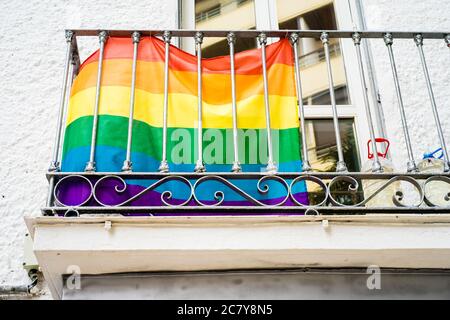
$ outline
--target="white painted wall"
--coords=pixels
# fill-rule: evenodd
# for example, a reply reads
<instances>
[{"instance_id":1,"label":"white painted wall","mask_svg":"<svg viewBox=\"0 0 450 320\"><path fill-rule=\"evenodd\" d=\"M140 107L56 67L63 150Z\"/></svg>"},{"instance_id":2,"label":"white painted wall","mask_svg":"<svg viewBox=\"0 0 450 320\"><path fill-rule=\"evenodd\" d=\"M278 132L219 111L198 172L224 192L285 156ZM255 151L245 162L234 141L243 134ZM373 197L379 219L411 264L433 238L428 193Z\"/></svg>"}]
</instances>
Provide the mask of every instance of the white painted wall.
<instances>
[{"instance_id":1,"label":"white painted wall","mask_svg":"<svg viewBox=\"0 0 450 320\"><path fill-rule=\"evenodd\" d=\"M440 145L435 127L429 98L420 62L417 48L413 40L394 40L393 48L400 80L400 84L409 126L415 158L417 162L422 159L423 153L430 149L437 149ZM440 0L401 0L397 1L383 0L363 0L367 26L368 30L437 31L450 31L450 1ZM406 169L407 156L395 90L386 47L383 40L371 40L371 44L380 91L387 130L391 144L392 156L395 167L402 170ZM450 70L448 66L450 61L450 49L445 46L444 40L429 40L424 42L424 50L429 70L437 105L439 110L444 133L448 147L450 143Z\"/></svg>"},{"instance_id":2,"label":"white painted wall","mask_svg":"<svg viewBox=\"0 0 450 320\"><path fill-rule=\"evenodd\" d=\"M26 229L22 219L24 214L40 215L39 208L45 203L47 184L44 174L49 164L54 136L64 57L64 28L124 28L128 29L163 28L176 28L177 11L176 0L164 1L149 0L119 1L100 0L94 1L0 1L0 115L0 144L1 148L0 175L0 284L21 284L29 281L22 269L22 242ZM450 2L443 0L402 0L398 1L378 0L364 0L368 29L417 30L450 30ZM429 146L437 146L437 142L428 97L415 46L411 39L401 46L399 41L395 41L395 49L405 104L417 157ZM398 168L404 168L406 157L390 69L386 49L382 41L372 41L377 74L380 87L387 127L392 143L394 162ZM450 52L442 40L433 45L426 43L425 50L448 144L450 135L450 91L448 87L450 80L449 64ZM94 48L96 40L80 43L81 49Z\"/></svg>"},{"instance_id":3,"label":"white painted wall","mask_svg":"<svg viewBox=\"0 0 450 320\"><path fill-rule=\"evenodd\" d=\"M126 29L177 28L177 0L160 1L150 0L117 1L103 0L88 1L84 0L59 1L19 0L17 1L0 1L0 134L1 157L0 168L0 284L21 284L29 281L22 267L22 252L23 240L26 229L23 220L24 214L40 214L39 208L46 202L47 182L44 175L49 164L55 132L65 51L64 28L95 28ZM80 50L89 53L97 43L94 39L88 42L80 42Z\"/></svg>"}]
</instances>

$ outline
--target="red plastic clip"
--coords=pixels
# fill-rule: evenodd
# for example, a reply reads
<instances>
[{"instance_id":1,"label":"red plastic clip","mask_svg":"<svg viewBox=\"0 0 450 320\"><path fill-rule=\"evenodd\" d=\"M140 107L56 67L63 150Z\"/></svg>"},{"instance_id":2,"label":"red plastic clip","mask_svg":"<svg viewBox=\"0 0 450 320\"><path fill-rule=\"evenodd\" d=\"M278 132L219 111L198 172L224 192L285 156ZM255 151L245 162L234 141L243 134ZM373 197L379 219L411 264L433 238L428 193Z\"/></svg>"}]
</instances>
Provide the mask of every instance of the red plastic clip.
<instances>
[{"instance_id":1,"label":"red plastic clip","mask_svg":"<svg viewBox=\"0 0 450 320\"><path fill-rule=\"evenodd\" d=\"M390 145L390 143L388 139L382 138L375 138L375 142L378 143L386 143L385 153L379 152L377 152L378 156L381 157L386 158ZM370 148L371 144L371 139L369 139L367 143L368 154L368 158L371 159L375 156L374 155Z\"/></svg>"}]
</instances>

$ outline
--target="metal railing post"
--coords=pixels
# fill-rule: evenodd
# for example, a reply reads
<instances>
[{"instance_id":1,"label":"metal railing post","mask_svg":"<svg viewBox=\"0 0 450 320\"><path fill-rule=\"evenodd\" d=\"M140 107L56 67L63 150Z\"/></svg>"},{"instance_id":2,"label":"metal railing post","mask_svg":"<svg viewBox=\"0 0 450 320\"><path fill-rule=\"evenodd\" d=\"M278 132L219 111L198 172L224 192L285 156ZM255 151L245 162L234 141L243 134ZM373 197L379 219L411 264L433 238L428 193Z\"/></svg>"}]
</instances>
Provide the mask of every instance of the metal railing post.
<instances>
[{"instance_id":1,"label":"metal railing post","mask_svg":"<svg viewBox=\"0 0 450 320\"><path fill-rule=\"evenodd\" d=\"M382 172L383 169L379 160L377 147L375 139L375 135L369 101L366 82L363 65L361 51L361 36L358 32L354 32L352 36L353 41L355 46L357 56L358 66L360 77L361 88L363 92L364 102L366 113L369 132L374 158L372 164L372 172Z\"/></svg>"},{"instance_id":2,"label":"metal railing post","mask_svg":"<svg viewBox=\"0 0 450 320\"><path fill-rule=\"evenodd\" d=\"M61 141L62 131L62 126L63 118L66 107L66 101L67 85L69 73L69 66L71 62L72 50L72 45L74 34L72 31L68 30L65 32L66 46L65 65L63 75L63 79L60 100L60 106L57 121L57 127L55 139L53 149L53 154L51 162L48 171L59 171L60 169L59 154Z\"/></svg>"},{"instance_id":3,"label":"metal railing post","mask_svg":"<svg viewBox=\"0 0 450 320\"><path fill-rule=\"evenodd\" d=\"M324 47L325 55L327 66L329 87L329 91L332 109L333 115L333 119L336 141L338 156L338 160L336 166L336 172L344 172L348 171L343 155L341 139L339 127L339 123L337 110L334 89L334 84L332 72L332 68L330 59L329 46L329 36L327 32L322 32L320 39Z\"/></svg>"},{"instance_id":4,"label":"metal railing post","mask_svg":"<svg viewBox=\"0 0 450 320\"><path fill-rule=\"evenodd\" d=\"M268 83L267 71L266 54L267 37L265 33L261 33L258 37L258 41L261 47L261 52L262 66L263 76L264 98L264 102L266 121L267 140L268 150L268 161L266 171L270 173L276 173L277 167L275 163L273 158L272 139L271 131L270 110L269 100Z\"/></svg>"},{"instance_id":5,"label":"metal railing post","mask_svg":"<svg viewBox=\"0 0 450 320\"><path fill-rule=\"evenodd\" d=\"M393 37L391 33L386 33L384 36L384 41L388 50L389 56L395 87L398 103L401 119L403 131L405 139L406 147L408 155L407 172L416 172L418 169L414 159L410 137L404 107L397 70L394 56L392 47L393 41Z\"/></svg>"},{"instance_id":6,"label":"metal railing post","mask_svg":"<svg viewBox=\"0 0 450 320\"><path fill-rule=\"evenodd\" d=\"M423 37L421 34L417 34L414 36L414 40L417 46L425 78L434 118L436 127L438 132L438 135L443 153L444 161L444 172L448 172L450 170L450 166L448 153L439 116L430 78L423 50Z\"/></svg>"},{"instance_id":7,"label":"metal railing post","mask_svg":"<svg viewBox=\"0 0 450 320\"><path fill-rule=\"evenodd\" d=\"M162 160L159 167L159 171L165 173L169 172L169 167L167 159L167 133L168 127L167 129L168 123L168 97L169 75L169 59L171 36L171 31L164 31L163 35L163 39L165 43L165 54L164 77L164 89L163 122L163 131L162 154Z\"/></svg>"},{"instance_id":8,"label":"metal railing post","mask_svg":"<svg viewBox=\"0 0 450 320\"><path fill-rule=\"evenodd\" d=\"M67 92L65 101L66 105L65 109L66 111L62 121L63 124L61 132L61 137L65 137L65 133L67 128L67 112L70 105L71 94L71 90L73 83L74 78L75 80L77 69L77 65L78 53L73 51L72 50L72 55L71 62L69 68L69 76L67 82L67 87L68 92ZM64 138L63 138L61 147L63 150L64 142ZM63 154L61 154L61 164L60 164L62 167L62 160Z\"/></svg>"},{"instance_id":9,"label":"metal railing post","mask_svg":"<svg viewBox=\"0 0 450 320\"><path fill-rule=\"evenodd\" d=\"M198 173L205 172L206 170L203 161L203 152L202 141L203 137L202 132L203 134L202 117L202 104L203 106L202 97L202 58L201 47L203 40L203 32L196 32L194 39L195 39L195 42L197 54L197 80L198 112L198 152L197 159L194 171Z\"/></svg>"},{"instance_id":10,"label":"metal railing post","mask_svg":"<svg viewBox=\"0 0 450 320\"><path fill-rule=\"evenodd\" d=\"M91 144L89 160L86 165L85 170L87 172L93 172L96 170L95 157L95 153L97 133L98 118L99 106L100 95L101 89L102 67L103 63L104 47L107 40L107 36L108 36L106 31L101 31L98 36L99 38L99 53L97 75L96 90L94 110L93 119L93 123L91 139Z\"/></svg>"},{"instance_id":11,"label":"metal railing post","mask_svg":"<svg viewBox=\"0 0 450 320\"><path fill-rule=\"evenodd\" d=\"M129 110L129 115L127 141L126 158L123 164L122 171L125 172L131 172L132 170L131 152L132 144L133 122L134 115L135 93L136 73L137 59L138 51L138 47L140 40L140 33L136 31L132 33L133 52L132 71L131 88Z\"/></svg>"},{"instance_id":12,"label":"metal railing post","mask_svg":"<svg viewBox=\"0 0 450 320\"><path fill-rule=\"evenodd\" d=\"M241 167L239 162L238 145L238 140L237 117L236 92L235 66L234 46L236 41L235 33L229 33L227 36L227 40L229 45L230 59L230 69L231 85L232 107L232 115L233 135L233 139L234 159L231 171L237 173L241 171Z\"/></svg>"},{"instance_id":13,"label":"metal railing post","mask_svg":"<svg viewBox=\"0 0 450 320\"><path fill-rule=\"evenodd\" d=\"M72 67L70 74L72 75L69 79L69 83L68 87L69 89L69 93L68 97L70 97L70 90L72 86L74 80L77 74L78 70L79 67L77 66L78 64L79 57L77 52L73 52L72 54L71 65L71 69Z\"/></svg>"},{"instance_id":14,"label":"metal railing post","mask_svg":"<svg viewBox=\"0 0 450 320\"><path fill-rule=\"evenodd\" d=\"M307 145L306 135L304 110L303 97L301 85L301 81L299 64L298 47L298 43L299 35L296 33L292 33L290 36L291 43L293 48L294 62L294 70L296 86L297 101L298 111L300 122L302 145L302 171L307 172L311 171L311 166L309 162L309 158L308 154Z\"/></svg>"}]
</instances>

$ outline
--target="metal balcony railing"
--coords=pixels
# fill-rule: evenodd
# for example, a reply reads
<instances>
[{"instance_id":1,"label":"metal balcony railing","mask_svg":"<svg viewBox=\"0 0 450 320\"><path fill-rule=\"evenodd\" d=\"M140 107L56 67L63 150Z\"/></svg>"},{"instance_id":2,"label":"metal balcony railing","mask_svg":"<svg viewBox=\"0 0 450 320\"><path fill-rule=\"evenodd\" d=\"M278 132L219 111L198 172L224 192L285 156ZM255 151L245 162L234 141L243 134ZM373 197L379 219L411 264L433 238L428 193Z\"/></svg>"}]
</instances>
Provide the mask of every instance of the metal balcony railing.
<instances>
[{"instance_id":1,"label":"metal balcony railing","mask_svg":"<svg viewBox=\"0 0 450 320\"><path fill-rule=\"evenodd\" d=\"M151 30L103 30L67 30L66 35L67 47L61 98L53 156L47 175L50 185L47 203L42 210L45 215L73 215L103 213L152 215L157 214L332 214L399 213L450 213L450 191L449 156L422 46L427 39L442 39L450 48L450 34L446 32L380 32L358 31L308 31L294 30L272 31L203 31L175 30L171 31ZM206 172L202 157L202 140L199 133L196 167L194 172L170 172L167 165L168 69L171 37L192 37L197 49L198 115L197 132L202 134L202 71L201 46L203 37L223 37L228 39L230 54L231 95L233 119L233 141L234 159L229 173L217 172ZM297 41L303 37L320 39L323 45L324 58L327 64L329 88L335 133L337 157L336 172L313 172L309 164L305 128L301 125L302 153L302 168L297 172L278 172L272 155L270 110L267 82L266 49L267 37L290 38L294 57L298 57ZM67 108L67 93L72 84L72 79L77 76L80 65L77 43L77 37L98 37L100 46L96 89L95 116L98 112L102 66L105 43L110 36L132 38L134 50L131 88L130 115L127 142L127 152L122 172L95 172L95 154L97 119L94 115L90 158L84 172L60 172L60 153L63 134L63 121ZM405 172L384 172L378 153L367 91L363 90L367 121L373 153L372 165L368 172L348 172L344 159L334 92L329 43L329 38L352 39L355 47L361 87L366 88L366 82L361 54L362 39L366 38L383 40L387 49L397 96L408 159ZM164 83L162 157L159 172L133 172L130 155L136 71L136 63L139 39L144 36L162 37L165 43L164 79L153 79ZM238 160L237 133L236 83L234 65L234 46L236 37L257 38L260 46L265 101L261 107L265 109L268 158L266 172L243 172ZM412 147L392 48L394 39L409 39L416 43L420 61L430 100L430 106L443 155L443 168L441 172L419 172ZM85 190L81 200L75 203L65 203L60 197L61 190L75 181L84 184ZM305 123L304 109L301 89L301 71L299 60L295 59L294 68L299 120L301 124ZM114 181L112 191L123 195L121 202L111 203L101 198L99 194L106 180ZM254 193L265 194L274 183L283 192L276 200L269 203L256 199ZM158 204L151 205L139 205L139 199L158 188L163 188ZM125 195L130 180L137 181L141 180L152 181L147 187L135 194ZM214 195L214 201L204 202L199 196L199 188L211 181L216 187L208 192ZM296 188L306 182L314 187L307 202L296 196ZM186 190L184 198L173 201L172 192L163 189L167 183ZM246 201L246 205L227 205L224 197L231 192ZM413 202L404 201L409 197L405 192L413 192L416 196ZM240 182L244 181L254 190L242 189ZM384 201L373 202L378 197Z\"/></svg>"}]
</instances>

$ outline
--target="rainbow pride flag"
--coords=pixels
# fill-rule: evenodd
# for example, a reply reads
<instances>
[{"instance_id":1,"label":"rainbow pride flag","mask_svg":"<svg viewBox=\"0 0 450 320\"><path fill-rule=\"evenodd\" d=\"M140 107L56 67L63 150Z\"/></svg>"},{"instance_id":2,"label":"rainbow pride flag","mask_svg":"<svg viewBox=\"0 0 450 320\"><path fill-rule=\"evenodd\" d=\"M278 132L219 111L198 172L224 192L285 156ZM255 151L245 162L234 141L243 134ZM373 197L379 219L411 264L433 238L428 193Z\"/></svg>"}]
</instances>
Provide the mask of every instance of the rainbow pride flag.
<instances>
[{"instance_id":1,"label":"rainbow pride flag","mask_svg":"<svg viewBox=\"0 0 450 320\"><path fill-rule=\"evenodd\" d=\"M97 172L120 172L125 159L132 72L133 45L131 38L109 37L105 46L101 87L95 160ZM164 42L154 37L142 37L138 49L131 160L134 172L157 172L162 156L164 77ZM301 168L301 144L295 86L292 48L288 40L283 39L266 47L271 126L274 159L280 172L299 172ZM171 46L169 60L168 119L167 158L171 172L193 172L197 155L197 119L198 115L197 80L197 57ZM237 53L235 57L236 89L239 136L239 159L244 172L263 172L267 163L267 139L261 56L260 48ZM229 55L202 60L203 138L203 152L206 170L210 172L229 172L233 159L232 117L230 63ZM99 51L95 51L81 66L79 73L73 83L68 110L62 158L62 172L83 172L89 157L93 120ZM232 180L235 184L256 199L268 204L275 203L285 194L284 188L275 182L268 182L270 191L263 194L257 191L254 181ZM129 180L127 190L119 195L113 189L117 182L106 183L102 189L109 204L117 204L152 184L153 180ZM161 205L161 193L168 190L172 192L174 201L183 199L185 191L176 187L176 183L169 182L135 200L129 205ZM196 196L206 203L214 203L214 191L227 189L217 181L207 181ZM246 205L247 201L231 190L226 190L224 205ZM69 192L65 189L63 198L69 202L77 202L84 192L74 188ZM296 198L307 204L306 186L302 184L296 188Z\"/></svg>"}]
</instances>

